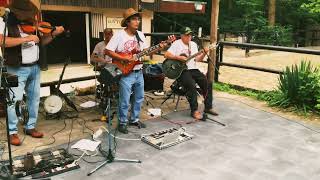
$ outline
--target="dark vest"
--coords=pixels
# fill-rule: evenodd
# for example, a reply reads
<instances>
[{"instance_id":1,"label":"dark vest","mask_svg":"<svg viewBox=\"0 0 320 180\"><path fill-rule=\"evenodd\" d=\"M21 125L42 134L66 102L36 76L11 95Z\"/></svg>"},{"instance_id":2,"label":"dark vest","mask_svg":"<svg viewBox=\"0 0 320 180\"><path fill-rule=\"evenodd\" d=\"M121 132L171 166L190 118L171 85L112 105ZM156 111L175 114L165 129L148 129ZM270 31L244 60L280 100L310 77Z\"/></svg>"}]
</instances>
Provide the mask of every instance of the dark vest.
<instances>
[{"instance_id":1,"label":"dark vest","mask_svg":"<svg viewBox=\"0 0 320 180\"><path fill-rule=\"evenodd\" d=\"M21 66L22 62L22 45L17 45L19 46L11 47L6 47L4 55L5 60L5 65L9 66L13 66L17 67ZM15 14L10 13L8 19L8 26L7 24L8 32L8 37L18 38L21 37L19 28L18 26L20 23L14 15Z\"/></svg>"},{"instance_id":2,"label":"dark vest","mask_svg":"<svg viewBox=\"0 0 320 180\"><path fill-rule=\"evenodd\" d=\"M21 45L17 45L19 46L11 47L7 47L5 50L4 56L6 61L5 60L5 65L10 66L17 66L17 67L21 65L22 61L22 49ZM14 37L16 38L21 37L20 32L18 26L19 25L8 25L8 37Z\"/></svg>"}]
</instances>

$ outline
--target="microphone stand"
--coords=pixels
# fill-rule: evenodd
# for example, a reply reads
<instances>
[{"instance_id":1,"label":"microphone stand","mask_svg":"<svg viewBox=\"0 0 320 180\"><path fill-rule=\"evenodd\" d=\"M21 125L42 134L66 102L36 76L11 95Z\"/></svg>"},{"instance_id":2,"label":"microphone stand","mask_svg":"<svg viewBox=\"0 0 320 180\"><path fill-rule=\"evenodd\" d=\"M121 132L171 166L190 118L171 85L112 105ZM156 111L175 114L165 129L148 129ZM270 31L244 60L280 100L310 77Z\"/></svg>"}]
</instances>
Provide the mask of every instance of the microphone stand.
<instances>
[{"instance_id":1,"label":"microphone stand","mask_svg":"<svg viewBox=\"0 0 320 180\"><path fill-rule=\"evenodd\" d=\"M6 179L13 180L17 179L13 174L13 163L11 147L10 140L9 126L8 111L7 113L8 104L12 104L13 103L10 98L9 91L10 90L9 85L7 82L6 77L3 77L3 72L7 71L6 70L4 66L4 63L5 59L3 58L5 51L5 46L7 31L8 17L8 13L6 13L4 17L3 15L3 18L5 25L3 33L3 38L1 47L2 51L2 56L0 56L0 62L1 60L0 67L0 90L4 92L4 100L5 106L6 122L7 140L8 144L9 162L9 172L7 177L5 177Z\"/></svg>"},{"instance_id":2,"label":"microphone stand","mask_svg":"<svg viewBox=\"0 0 320 180\"><path fill-rule=\"evenodd\" d=\"M203 50L203 51L207 57L208 58L208 62L210 62L211 61L212 63L212 59L210 57L206 51L205 53L205 50L201 41L199 37L195 35L194 37L197 42L198 40L199 49L202 50ZM222 126L226 126L226 125L220 122L208 117L207 113L204 112L203 117L201 120L204 121L209 120ZM218 72L219 74L219 70L215 67L215 68ZM208 90L210 88L207 88L207 92ZM213 92L209 92L207 93L211 93ZM217 43L217 45L216 48L218 45ZM209 84L211 84L210 82Z\"/></svg>"}]
</instances>

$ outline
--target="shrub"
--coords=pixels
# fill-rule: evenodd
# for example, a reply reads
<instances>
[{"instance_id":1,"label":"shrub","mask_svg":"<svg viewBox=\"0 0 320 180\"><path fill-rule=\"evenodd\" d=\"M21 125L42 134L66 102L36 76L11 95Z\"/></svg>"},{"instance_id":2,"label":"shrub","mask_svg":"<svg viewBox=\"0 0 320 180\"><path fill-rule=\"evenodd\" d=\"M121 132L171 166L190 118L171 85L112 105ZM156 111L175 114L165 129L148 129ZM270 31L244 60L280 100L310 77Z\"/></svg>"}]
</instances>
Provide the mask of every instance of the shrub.
<instances>
[{"instance_id":1,"label":"shrub","mask_svg":"<svg viewBox=\"0 0 320 180\"><path fill-rule=\"evenodd\" d=\"M286 108L289 107L296 107L297 109L301 109L306 112L312 110L310 111L315 111L320 112L320 73L319 69L312 66L310 62L302 61L300 65L294 65L290 67L286 67L284 72L279 78L279 84L278 89L274 91L268 92L260 96L259 99L268 101L271 106L278 106Z\"/></svg>"}]
</instances>

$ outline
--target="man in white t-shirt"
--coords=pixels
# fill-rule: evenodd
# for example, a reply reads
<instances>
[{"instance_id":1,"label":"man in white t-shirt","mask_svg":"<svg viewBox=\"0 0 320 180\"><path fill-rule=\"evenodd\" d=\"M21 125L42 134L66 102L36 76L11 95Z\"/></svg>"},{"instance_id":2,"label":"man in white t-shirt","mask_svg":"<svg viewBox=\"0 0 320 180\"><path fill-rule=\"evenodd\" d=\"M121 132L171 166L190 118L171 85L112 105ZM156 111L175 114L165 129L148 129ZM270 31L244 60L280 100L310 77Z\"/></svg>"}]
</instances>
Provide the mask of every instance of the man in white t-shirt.
<instances>
[{"instance_id":1,"label":"man in white t-shirt","mask_svg":"<svg viewBox=\"0 0 320 180\"><path fill-rule=\"evenodd\" d=\"M51 42L55 36L63 32L64 28L61 26L58 27L49 34L37 35L31 34L27 34L22 31L21 24L24 23L29 23L34 24L36 20L36 15L38 15L40 8L40 0L10 0L9 8L11 12L8 16L8 24L6 38L6 47L4 56L6 61L5 64L9 73L17 75L19 83L18 87L13 87L9 93L14 102L11 106L10 104L7 109L9 122L10 143L17 146L22 144L18 136L18 131L17 127L18 119L16 115L15 106L17 101L22 100L24 91L26 96L29 114L28 122L25 126L25 131L24 132L34 138L42 138L43 134L35 129L38 116L38 111L40 99L40 69L38 64L39 56L39 43L45 45ZM5 24L1 18L0 23L0 41L3 42L3 35Z\"/></svg>"},{"instance_id":2,"label":"man in white t-shirt","mask_svg":"<svg viewBox=\"0 0 320 180\"><path fill-rule=\"evenodd\" d=\"M202 53L196 57L188 62L187 65L188 69L184 71L178 79L179 82L185 87L187 91L186 95L190 105L191 112L191 116L198 120L202 119L202 113L198 109L196 84L198 84L202 91L203 95L205 99L205 112L214 115L219 115L212 108L212 84L207 82L208 81L205 75L198 70L197 66L197 62L203 60L205 56L205 53ZM188 57L197 53L198 53L198 47L195 42L191 41L192 37L192 31L189 27L185 27L181 29L181 39L174 42L165 54L165 58L184 62ZM205 52L209 51L205 48Z\"/></svg>"},{"instance_id":3,"label":"man in white t-shirt","mask_svg":"<svg viewBox=\"0 0 320 180\"><path fill-rule=\"evenodd\" d=\"M129 125L133 125L139 128L146 128L145 124L139 121L141 108L144 100L144 81L142 69L143 64L139 64L134 67L132 72L127 75L121 77L119 84L119 92L118 115L119 122L118 129L119 131L126 134L128 133L127 127L128 121ZM141 31L138 31L138 29L141 19L140 13L129 7L123 14L123 19L121 25L124 29L116 33L111 39L106 48L106 54L110 56L114 61L123 61L130 62L138 60L134 57L123 57L117 53L132 53L136 54L137 52L142 51L148 47L146 43L146 39L144 35ZM133 100L131 106L131 115L129 120L127 116L130 103L130 97L133 89ZM166 43L164 42L160 44L160 47L164 47Z\"/></svg>"},{"instance_id":4,"label":"man in white t-shirt","mask_svg":"<svg viewBox=\"0 0 320 180\"><path fill-rule=\"evenodd\" d=\"M104 33L104 41L99 42L95 47L91 56L91 62L96 63L97 63L97 68L99 69L104 66L104 65L112 62L112 60L109 56L105 54L105 49L106 47L113 35L113 30L109 28L106 28L103 33Z\"/></svg>"},{"instance_id":5,"label":"man in white t-shirt","mask_svg":"<svg viewBox=\"0 0 320 180\"><path fill-rule=\"evenodd\" d=\"M127 116L130 103L130 98L132 90L134 94L134 98L133 102L131 106L131 116L129 121L129 125L133 125L139 128L146 128L145 124L139 121L141 108L144 100L144 81L142 69L142 64L140 64L135 66L133 71L128 75L124 76L120 79L119 86L118 120L119 120L118 130L123 133L127 134L128 132L127 128L128 118ZM112 37L106 48L106 54L110 56L113 59L125 61L136 61L135 57L129 58L120 56L120 55L116 53L129 53L133 51L141 51L147 48L146 40L144 34L137 30L139 26L141 19L141 15L133 9L129 8L124 12L122 21L121 26L126 28L121 30L116 34Z\"/></svg>"}]
</instances>

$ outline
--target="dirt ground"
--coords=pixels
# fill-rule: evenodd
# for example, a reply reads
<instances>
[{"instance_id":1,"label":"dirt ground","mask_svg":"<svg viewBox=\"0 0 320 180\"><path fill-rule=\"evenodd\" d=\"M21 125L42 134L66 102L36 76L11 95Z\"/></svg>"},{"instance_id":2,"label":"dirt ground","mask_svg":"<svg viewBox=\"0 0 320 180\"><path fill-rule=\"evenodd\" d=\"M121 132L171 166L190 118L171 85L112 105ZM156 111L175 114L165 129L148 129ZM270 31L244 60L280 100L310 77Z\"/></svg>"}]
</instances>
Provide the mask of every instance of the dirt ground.
<instances>
[{"instance_id":1,"label":"dirt ground","mask_svg":"<svg viewBox=\"0 0 320 180\"><path fill-rule=\"evenodd\" d=\"M268 68L276 70L283 70L286 66L290 66L294 64L300 64L302 60L309 61L315 66L320 66L320 56L314 55L310 55L294 53L273 51L263 50L250 50L250 56L246 58L245 55L245 51L237 48L229 47L224 48L224 62L253 66L258 67ZM227 83L241 86L259 90L272 90L276 88L278 84L278 75L251 70L222 66L220 72L219 81ZM315 47L311 48L320 50L320 47Z\"/></svg>"}]
</instances>

